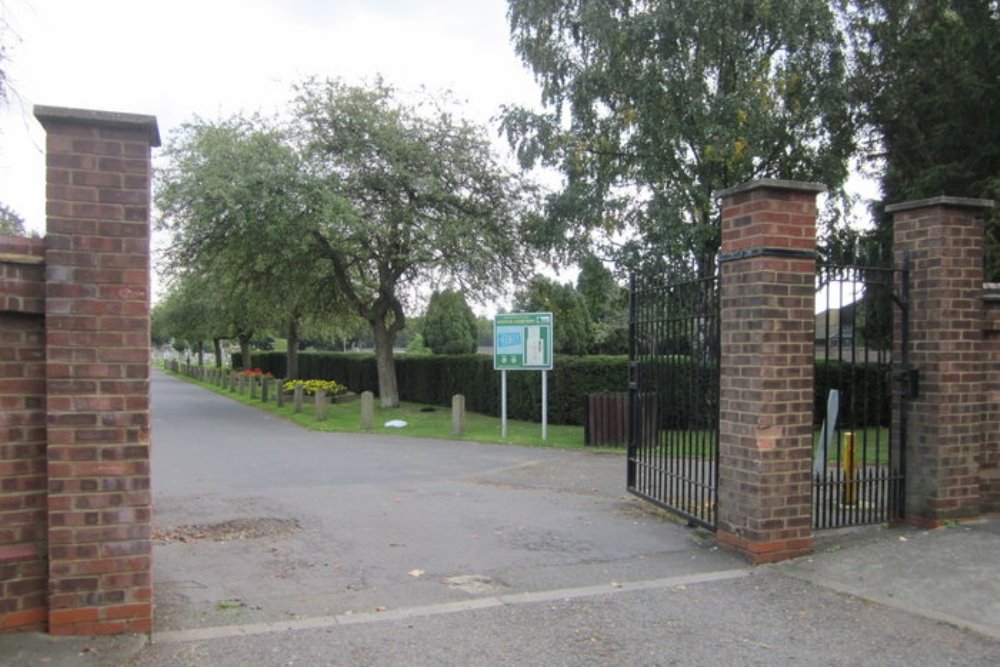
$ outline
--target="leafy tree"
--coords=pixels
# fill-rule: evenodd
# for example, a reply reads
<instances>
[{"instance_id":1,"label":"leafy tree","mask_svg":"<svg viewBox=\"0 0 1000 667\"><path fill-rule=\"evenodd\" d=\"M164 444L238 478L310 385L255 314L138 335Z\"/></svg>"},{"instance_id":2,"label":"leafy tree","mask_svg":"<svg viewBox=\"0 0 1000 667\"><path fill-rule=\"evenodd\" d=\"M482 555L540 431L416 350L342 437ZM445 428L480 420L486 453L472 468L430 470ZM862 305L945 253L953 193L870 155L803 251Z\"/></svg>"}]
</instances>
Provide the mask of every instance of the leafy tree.
<instances>
[{"instance_id":1,"label":"leafy tree","mask_svg":"<svg viewBox=\"0 0 1000 667\"><path fill-rule=\"evenodd\" d=\"M517 292L515 296L514 309L518 312L552 312L554 321L553 328L553 352L562 354L583 355L588 353L592 338L592 326L585 299L570 285L562 285L545 276L537 275L529 281L526 288Z\"/></svg>"},{"instance_id":2,"label":"leafy tree","mask_svg":"<svg viewBox=\"0 0 1000 667\"><path fill-rule=\"evenodd\" d=\"M1000 127L995 120L1000 91L1000 6L996 0L839 0L853 45L852 86L863 124L863 158L879 177L884 202L891 203L937 196L1000 197ZM891 247L891 217L881 215L881 201L874 206L880 227L865 251L867 261L886 259ZM1000 218L995 211L989 230L995 244L987 272L994 277L1000 276L1000 257L996 246L1000 238Z\"/></svg>"},{"instance_id":3,"label":"leafy tree","mask_svg":"<svg viewBox=\"0 0 1000 667\"><path fill-rule=\"evenodd\" d=\"M161 212L160 227L172 231L172 244L167 251L168 269L173 275L199 274L213 278L208 288L217 291L220 314L231 334L239 341L244 365L248 364L253 335L283 322L287 328L289 378L297 377L298 332L302 319L317 312L332 314L337 308L336 290L330 290L328 263L316 258L305 222L311 220L309 189L299 158L283 130L264 118L235 116L219 122L196 121L182 126L165 147L166 165L157 180L156 203Z\"/></svg>"},{"instance_id":4,"label":"leafy tree","mask_svg":"<svg viewBox=\"0 0 1000 667\"><path fill-rule=\"evenodd\" d=\"M0 234L7 235L22 236L26 234L25 222L21 216L8 206L4 204L0 204ZM0 89L2 89L3 80L0 76ZM2 51L0 51L0 59L2 59ZM0 94L0 99L2 99L2 94Z\"/></svg>"},{"instance_id":5,"label":"leafy tree","mask_svg":"<svg viewBox=\"0 0 1000 667\"><path fill-rule=\"evenodd\" d=\"M476 321L477 325L477 335L478 347L484 347L491 348L494 344L493 320L485 317L477 317Z\"/></svg>"},{"instance_id":6,"label":"leafy tree","mask_svg":"<svg viewBox=\"0 0 1000 667\"><path fill-rule=\"evenodd\" d=\"M151 314L151 328L154 335L161 340L173 340L184 344L182 350L190 346L198 353L199 366L204 364L204 342L220 337L219 307L213 300L214 294L207 282L199 276L192 275L174 282L165 298L154 307ZM217 352L216 361L217 365L221 363L221 356Z\"/></svg>"},{"instance_id":7,"label":"leafy tree","mask_svg":"<svg viewBox=\"0 0 1000 667\"><path fill-rule=\"evenodd\" d=\"M617 284L612 273L599 258L591 254L586 254L578 263L580 270L577 280L577 290L583 298L592 321L593 337L591 351L598 354L626 354L628 350L628 291Z\"/></svg>"},{"instance_id":8,"label":"leafy tree","mask_svg":"<svg viewBox=\"0 0 1000 667\"><path fill-rule=\"evenodd\" d=\"M475 353L478 346L478 332L475 316L461 292L450 290L441 292L434 292L429 301L423 327L423 336L426 344L434 354L462 354Z\"/></svg>"},{"instance_id":9,"label":"leafy tree","mask_svg":"<svg viewBox=\"0 0 1000 667\"><path fill-rule=\"evenodd\" d=\"M418 332L413 334L406 346L406 352L410 355L424 355L431 354L432 350L426 345L423 336Z\"/></svg>"},{"instance_id":10,"label":"leafy tree","mask_svg":"<svg viewBox=\"0 0 1000 667\"><path fill-rule=\"evenodd\" d=\"M333 282L351 308L369 323L374 337L381 405L387 407L399 404L393 356L393 341L406 322L403 287L417 283L436 283L448 277L467 294L485 298L521 274L530 263L526 202L527 188L520 177L505 170L493 154L484 130L452 115L444 101L429 96L416 102L403 101L392 87L379 80L368 86L351 86L336 80L309 80L300 86L294 110L303 154L311 174L321 186L313 191L327 196L314 201L315 210L322 212L310 234L322 259L330 263Z\"/></svg>"},{"instance_id":11,"label":"leafy tree","mask_svg":"<svg viewBox=\"0 0 1000 667\"><path fill-rule=\"evenodd\" d=\"M696 268L701 275L711 275L719 242L720 212L713 191L762 177L819 180L835 189L845 181L853 135L846 88L842 38L827 0L703 2L692 0L546 0L509 0L509 20L515 49L541 83L544 113L508 107L503 114L503 127L524 166L541 164L559 169L565 178L563 190L548 200L549 241L582 252L596 240L619 263L632 268L645 264L648 270Z\"/></svg>"}]
</instances>

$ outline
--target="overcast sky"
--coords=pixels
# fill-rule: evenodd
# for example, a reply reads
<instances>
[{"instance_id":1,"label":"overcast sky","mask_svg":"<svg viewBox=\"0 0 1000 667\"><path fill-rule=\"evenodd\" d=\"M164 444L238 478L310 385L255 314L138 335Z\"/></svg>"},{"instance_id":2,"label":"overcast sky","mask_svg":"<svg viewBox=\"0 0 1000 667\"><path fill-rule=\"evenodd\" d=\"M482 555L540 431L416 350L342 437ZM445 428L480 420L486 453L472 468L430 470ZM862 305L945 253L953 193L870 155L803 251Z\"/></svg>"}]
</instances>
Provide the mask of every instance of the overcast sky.
<instances>
[{"instance_id":1,"label":"overcast sky","mask_svg":"<svg viewBox=\"0 0 1000 667\"><path fill-rule=\"evenodd\" d=\"M505 0L175 0L161 4L143 0L0 0L0 17L7 26L1 38L8 49L6 69L12 91L10 103L0 111L0 199L24 217L30 230L44 231L43 132L31 112L36 104L156 115L164 142L175 127L195 116L219 118L241 110L271 113L286 105L292 85L308 76L342 77L354 83L381 73L387 81L403 88L449 89L467 103L466 116L485 125L502 103L536 104L539 96L531 75L516 58L508 36Z\"/></svg>"}]
</instances>

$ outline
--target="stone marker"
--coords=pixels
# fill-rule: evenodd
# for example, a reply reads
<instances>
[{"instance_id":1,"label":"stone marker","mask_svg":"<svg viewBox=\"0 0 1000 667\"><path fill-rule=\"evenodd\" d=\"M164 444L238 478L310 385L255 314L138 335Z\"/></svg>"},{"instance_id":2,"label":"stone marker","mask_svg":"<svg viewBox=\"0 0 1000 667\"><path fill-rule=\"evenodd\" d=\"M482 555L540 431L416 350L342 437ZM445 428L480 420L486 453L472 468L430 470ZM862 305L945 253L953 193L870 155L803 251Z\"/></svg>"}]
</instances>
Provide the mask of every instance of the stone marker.
<instances>
[{"instance_id":1,"label":"stone marker","mask_svg":"<svg viewBox=\"0 0 1000 667\"><path fill-rule=\"evenodd\" d=\"M367 431L373 429L374 415L374 394L370 391L364 391L361 396L361 429Z\"/></svg>"},{"instance_id":2,"label":"stone marker","mask_svg":"<svg viewBox=\"0 0 1000 667\"><path fill-rule=\"evenodd\" d=\"M296 384L294 388L293 397L293 413L299 413L302 411L303 403L303 396L304 390L302 384Z\"/></svg>"},{"instance_id":3,"label":"stone marker","mask_svg":"<svg viewBox=\"0 0 1000 667\"><path fill-rule=\"evenodd\" d=\"M464 434L465 420L465 397L461 394L457 394L452 396L452 434L456 436L460 436Z\"/></svg>"},{"instance_id":4,"label":"stone marker","mask_svg":"<svg viewBox=\"0 0 1000 667\"><path fill-rule=\"evenodd\" d=\"M317 390L315 396L315 415L317 421L325 421L326 418L327 402L326 390Z\"/></svg>"}]
</instances>

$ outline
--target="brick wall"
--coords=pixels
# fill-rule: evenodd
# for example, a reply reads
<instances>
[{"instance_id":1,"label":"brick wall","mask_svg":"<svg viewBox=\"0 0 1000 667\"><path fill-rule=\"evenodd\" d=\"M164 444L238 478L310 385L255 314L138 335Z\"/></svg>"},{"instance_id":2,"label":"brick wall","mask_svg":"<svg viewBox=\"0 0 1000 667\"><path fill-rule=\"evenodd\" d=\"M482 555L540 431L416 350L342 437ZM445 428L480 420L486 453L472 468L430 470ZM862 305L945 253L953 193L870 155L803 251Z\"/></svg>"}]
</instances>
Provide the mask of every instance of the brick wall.
<instances>
[{"instance_id":1,"label":"brick wall","mask_svg":"<svg viewBox=\"0 0 1000 667\"><path fill-rule=\"evenodd\" d=\"M0 236L0 628L44 629L47 618L48 575L46 557L47 529L46 498L44 325L44 245L43 240Z\"/></svg>"},{"instance_id":2,"label":"brick wall","mask_svg":"<svg viewBox=\"0 0 1000 667\"><path fill-rule=\"evenodd\" d=\"M0 358L0 398L5 408L0 510L5 521L0 532L0 629L34 629L43 625L53 634L104 634L151 630L152 617L149 466L149 240L150 150L160 143L154 117L47 107L36 107L35 114L46 131L47 234L45 240L11 239L0 250L4 281L0 287L0 335L5 343Z\"/></svg>"}]
</instances>

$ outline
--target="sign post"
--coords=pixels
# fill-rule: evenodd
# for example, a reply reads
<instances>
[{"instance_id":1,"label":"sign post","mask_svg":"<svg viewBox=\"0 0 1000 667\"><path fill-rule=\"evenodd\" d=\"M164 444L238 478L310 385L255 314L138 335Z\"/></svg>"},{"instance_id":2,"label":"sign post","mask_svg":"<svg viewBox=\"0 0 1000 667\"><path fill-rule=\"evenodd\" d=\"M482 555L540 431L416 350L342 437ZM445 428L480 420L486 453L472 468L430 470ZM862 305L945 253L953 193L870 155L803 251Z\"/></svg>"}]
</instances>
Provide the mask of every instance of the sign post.
<instances>
[{"instance_id":1,"label":"sign post","mask_svg":"<svg viewBox=\"0 0 1000 667\"><path fill-rule=\"evenodd\" d=\"M502 437L507 438L507 406L506 371L538 370L542 372L542 440L547 439L547 371L552 368L553 358L553 314L548 313L524 313L496 314L494 322L494 369L501 371L501 401Z\"/></svg>"}]
</instances>

